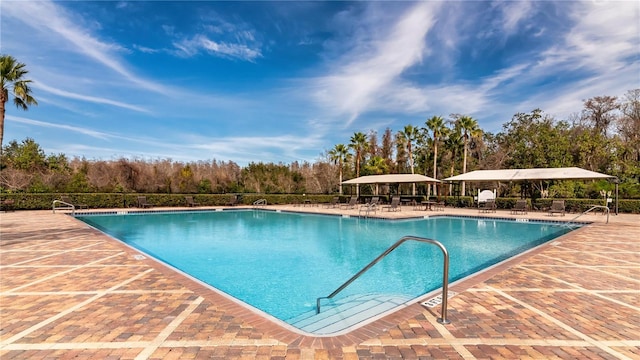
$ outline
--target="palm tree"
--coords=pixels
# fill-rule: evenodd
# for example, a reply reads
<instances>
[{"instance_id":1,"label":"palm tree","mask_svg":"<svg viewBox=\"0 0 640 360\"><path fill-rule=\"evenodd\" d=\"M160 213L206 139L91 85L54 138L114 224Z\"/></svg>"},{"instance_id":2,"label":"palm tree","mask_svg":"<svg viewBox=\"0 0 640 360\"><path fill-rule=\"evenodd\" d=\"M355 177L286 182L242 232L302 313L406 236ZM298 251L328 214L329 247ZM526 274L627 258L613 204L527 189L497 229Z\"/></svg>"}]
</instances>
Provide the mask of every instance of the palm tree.
<instances>
[{"instance_id":1,"label":"palm tree","mask_svg":"<svg viewBox=\"0 0 640 360\"><path fill-rule=\"evenodd\" d=\"M407 149L411 173L414 174L414 161L412 149L413 147L413 142L416 141L419 135L419 129L411 125L406 125L403 131L400 132L400 134L405 143Z\"/></svg>"},{"instance_id":2,"label":"palm tree","mask_svg":"<svg viewBox=\"0 0 640 360\"><path fill-rule=\"evenodd\" d=\"M428 129L432 131L433 135L432 137L433 141L434 152L433 167L433 178L437 180L437 166L438 148L438 144L442 137L446 136L448 129L443 118L439 116L434 116L429 119L425 123ZM433 185L434 194L438 193L437 192L437 187L435 183Z\"/></svg>"},{"instance_id":3,"label":"palm tree","mask_svg":"<svg viewBox=\"0 0 640 360\"><path fill-rule=\"evenodd\" d=\"M366 162L365 166L365 170L367 174L380 175L388 173L388 168L387 164L384 159L380 156L373 156ZM375 188L374 195L378 195L379 191L379 184L375 184Z\"/></svg>"},{"instance_id":4,"label":"palm tree","mask_svg":"<svg viewBox=\"0 0 640 360\"><path fill-rule=\"evenodd\" d=\"M463 141L463 174L466 173L467 155L469 139L473 137L478 137L482 135L482 130L478 126L477 120L476 120L469 116L462 116L457 120L456 125L459 129L462 135ZM462 183L462 195L465 195L466 185L464 181Z\"/></svg>"},{"instance_id":5,"label":"palm tree","mask_svg":"<svg viewBox=\"0 0 640 360\"><path fill-rule=\"evenodd\" d=\"M363 152L364 153L368 147L369 143L368 142L367 135L361 132L357 132L351 137L349 147L353 149L355 153L355 163L356 177L360 177L360 165L362 161Z\"/></svg>"},{"instance_id":6,"label":"palm tree","mask_svg":"<svg viewBox=\"0 0 640 360\"><path fill-rule=\"evenodd\" d=\"M412 149L414 140L415 142L419 136L419 129L411 125L406 125L402 131L400 131L400 135L405 143L407 149L411 173L414 174L414 159ZM415 195L416 189L414 182L412 185L412 195L416 196Z\"/></svg>"},{"instance_id":7,"label":"palm tree","mask_svg":"<svg viewBox=\"0 0 640 360\"><path fill-rule=\"evenodd\" d=\"M369 174L380 175L384 174L388 172L388 168L387 164L383 158L379 156L374 156L368 160L365 166L365 168Z\"/></svg>"},{"instance_id":8,"label":"palm tree","mask_svg":"<svg viewBox=\"0 0 640 360\"><path fill-rule=\"evenodd\" d=\"M450 160L450 170L449 177L454 176L455 162L460 150L463 148L462 136L459 132L459 129L454 129L452 133L451 132L445 141L444 144L445 149L449 152L451 157ZM449 195L452 195L452 185L450 182L449 189Z\"/></svg>"},{"instance_id":9,"label":"palm tree","mask_svg":"<svg viewBox=\"0 0 640 360\"><path fill-rule=\"evenodd\" d=\"M351 137L349 147L353 149L355 153L355 163L356 177L360 177L360 165L362 160L362 156L364 152L365 152L369 145L367 135L361 132L357 132ZM356 185L356 193L359 197L359 185Z\"/></svg>"},{"instance_id":10,"label":"palm tree","mask_svg":"<svg viewBox=\"0 0 640 360\"><path fill-rule=\"evenodd\" d=\"M17 108L27 111L30 105L37 105L37 101L31 96L30 80L23 78L29 73L25 68L25 64L17 62L16 59L9 55L0 55L0 84L1 88L0 95L0 151L1 153L4 130L5 106L10 94L13 96L13 101Z\"/></svg>"},{"instance_id":11,"label":"palm tree","mask_svg":"<svg viewBox=\"0 0 640 360\"><path fill-rule=\"evenodd\" d=\"M343 165L346 160L350 154L349 155L348 147L343 144L337 144L333 149L329 151L329 155L333 161L337 163L339 167L339 194L342 195L343 193L342 189L343 169Z\"/></svg>"}]
</instances>

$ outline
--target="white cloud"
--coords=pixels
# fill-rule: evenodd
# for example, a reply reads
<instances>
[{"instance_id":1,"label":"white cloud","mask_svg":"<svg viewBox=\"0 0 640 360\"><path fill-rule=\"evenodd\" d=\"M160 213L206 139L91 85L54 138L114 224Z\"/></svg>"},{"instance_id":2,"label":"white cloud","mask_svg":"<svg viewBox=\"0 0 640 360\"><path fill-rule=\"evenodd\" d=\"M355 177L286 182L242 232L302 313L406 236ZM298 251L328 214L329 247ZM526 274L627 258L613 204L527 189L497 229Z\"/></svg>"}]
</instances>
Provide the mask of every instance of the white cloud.
<instances>
[{"instance_id":1,"label":"white cloud","mask_svg":"<svg viewBox=\"0 0 640 360\"><path fill-rule=\"evenodd\" d=\"M91 58L124 77L128 81L150 91L170 96L170 90L159 84L141 78L129 71L126 67L114 54L126 50L118 44L105 42L90 34L90 30L81 26L81 19L68 13L58 5L50 1L5 1L2 6L3 16L10 16L23 22L31 28L39 30L42 34L59 40L63 40L67 45L71 45L74 50L87 57Z\"/></svg>"},{"instance_id":2,"label":"white cloud","mask_svg":"<svg viewBox=\"0 0 640 360\"><path fill-rule=\"evenodd\" d=\"M520 0L518 1L503 1L496 3L499 7L502 13L501 23L501 27L507 37L517 32L520 24L534 13L532 10L534 5L529 1Z\"/></svg>"},{"instance_id":3,"label":"white cloud","mask_svg":"<svg viewBox=\"0 0 640 360\"><path fill-rule=\"evenodd\" d=\"M633 2L575 2L566 10L572 15L568 18L572 23L568 31L554 34L544 31L549 43L547 49L532 55L525 61L518 62L482 79L477 87L458 87L459 99L465 107L469 107L469 101L464 99L477 99L478 110L487 114L526 112L539 108L561 119L565 119L570 113L580 111L583 100L600 95L622 95L627 89L637 88L640 77L639 73L640 59L638 61L640 37L640 24L637 20L640 15L640 5ZM500 119L495 122L505 121L508 119ZM617 26L622 23L630 26Z\"/></svg>"},{"instance_id":4,"label":"white cloud","mask_svg":"<svg viewBox=\"0 0 640 360\"><path fill-rule=\"evenodd\" d=\"M607 95L622 95L625 91L638 87L640 65L638 44L640 43L640 5L636 2L576 2L572 12L573 26L566 34L562 34L556 43L543 52L537 62L529 64L520 74L514 74L513 85L523 89L528 85L534 84L541 79L554 79L553 86L547 86L547 91L537 92L522 102L523 106L540 107L564 119L571 112L578 112L582 107L582 101L594 96Z\"/></svg>"},{"instance_id":5,"label":"white cloud","mask_svg":"<svg viewBox=\"0 0 640 360\"><path fill-rule=\"evenodd\" d=\"M51 128L55 128L69 131L77 133L104 140L115 137L111 134L110 134L85 128L61 124L57 124L53 123L40 121L26 118L7 115L6 118L8 121L41 127Z\"/></svg>"},{"instance_id":6,"label":"white cloud","mask_svg":"<svg viewBox=\"0 0 640 360\"><path fill-rule=\"evenodd\" d=\"M319 146L321 143L320 137L313 135L307 137L295 135L285 134L277 136L236 136L221 138L213 138L193 137L189 139L190 143L187 147L201 151L202 150L215 154L217 158L228 158L239 159L263 158L264 154L271 153L279 153L291 159L298 160L308 160L297 154L301 150Z\"/></svg>"},{"instance_id":7,"label":"white cloud","mask_svg":"<svg viewBox=\"0 0 640 360\"><path fill-rule=\"evenodd\" d=\"M150 113L152 112L142 107L121 102L109 99L75 93L51 87L47 85L40 81L34 81L33 87L50 93L56 95L61 96L67 98L108 105L110 105L135 111L145 113Z\"/></svg>"},{"instance_id":8,"label":"white cloud","mask_svg":"<svg viewBox=\"0 0 640 360\"><path fill-rule=\"evenodd\" d=\"M197 55L202 50L208 53L216 56L240 59L253 62L257 58L262 57L260 50L251 48L243 44L235 44L223 42L218 42L211 40L204 35L200 34L193 37L193 38L175 42L173 44L179 51L176 53L181 56L189 57Z\"/></svg>"},{"instance_id":9,"label":"white cloud","mask_svg":"<svg viewBox=\"0 0 640 360\"><path fill-rule=\"evenodd\" d=\"M133 47L135 49L143 53L149 54L153 54L161 52L161 50L151 48L139 45L134 44Z\"/></svg>"},{"instance_id":10,"label":"white cloud","mask_svg":"<svg viewBox=\"0 0 640 360\"><path fill-rule=\"evenodd\" d=\"M312 85L314 92L315 99L325 106L338 113L349 117L348 125L356 119L362 113L379 107L377 103L381 98L387 97L389 87L395 83L408 68L421 62L424 54L428 51L425 41L425 36L434 24L436 13L441 3L421 2L407 12L394 24L389 25L392 30L387 34L378 34L379 38L372 37L366 40L361 38L352 39L352 43L359 44L356 50L340 58L333 64L331 73L316 79ZM387 24L376 24L383 28ZM362 36L371 37L370 33Z\"/></svg>"},{"instance_id":11,"label":"white cloud","mask_svg":"<svg viewBox=\"0 0 640 360\"><path fill-rule=\"evenodd\" d=\"M640 53L639 43L640 39L640 4L633 1L623 2L581 3L581 7L576 9L573 18L576 24L566 38L563 45L551 49L550 53L558 57L599 71L615 69L619 65L627 63L630 57L637 57Z\"/></svg>"}]
</instances>

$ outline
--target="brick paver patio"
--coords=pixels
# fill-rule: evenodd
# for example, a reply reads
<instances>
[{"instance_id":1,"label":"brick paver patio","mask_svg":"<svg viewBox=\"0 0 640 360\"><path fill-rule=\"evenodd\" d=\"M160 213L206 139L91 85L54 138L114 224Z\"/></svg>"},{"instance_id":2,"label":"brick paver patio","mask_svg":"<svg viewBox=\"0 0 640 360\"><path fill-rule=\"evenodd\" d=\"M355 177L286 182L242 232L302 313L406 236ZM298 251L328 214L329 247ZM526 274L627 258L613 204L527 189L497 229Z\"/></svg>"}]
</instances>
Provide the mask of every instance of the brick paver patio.
<instances>
[{"instance_id":1,"label":"brick paver patio","mask_svg":"<svg viewBox=\"0 0 640 360\"><path fill-rule=\"evenodd\" d=\"M605 225L603 215L586 215L580 219L594 223L451 287L457 294L449 300L449 326L437 323L440 308L428 309L417 303L346 334L330 337L305 336L255 313L232 300L148 258L140 259L138 252L66 215L49 211L19 211L0 214L0 359L11 359L383 359L387 358L426 359L640 359L640 215L612 215L610 223ZM381 214L390 217L421 216L429 213L406 209L401 212ZM478 211L447 209L437 214L478 215ZM318 207L278 207L300 211L339 212ZM530 213L519 218L549 218L545 213ZM490 216L512 217L506 210ZM341 210L352 215L358 214L356 210ZM569 213L563 220L574 217Z\"/></svg>"}]
</instances>

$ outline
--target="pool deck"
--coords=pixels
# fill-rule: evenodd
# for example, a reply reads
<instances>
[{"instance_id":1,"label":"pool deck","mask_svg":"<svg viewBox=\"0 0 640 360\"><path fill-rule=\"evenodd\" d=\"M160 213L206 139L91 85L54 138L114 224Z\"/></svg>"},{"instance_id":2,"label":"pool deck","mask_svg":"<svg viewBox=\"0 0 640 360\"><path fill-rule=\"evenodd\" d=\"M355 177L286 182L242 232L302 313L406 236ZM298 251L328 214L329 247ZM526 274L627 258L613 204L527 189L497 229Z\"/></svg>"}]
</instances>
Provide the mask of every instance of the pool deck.
<instances>
[{"instance_id":1,"label":"pool deck","mask_svg":"<svg viewBox=\"0 0 640 360\"><path fill-rule=\"evenodd\" d=\"M607 225L602 214L586 214L578 220L594 223L449 287L457 294L449 299L448 325L439 325L440 307L431 309L416 303L345 334L327 337L306 336L291 330L170 269L61 212L41 211L0 212L0 359L387 359L640 359L640 215L611 215ZM376 216L396 218L442 215L458 215L571 221L577 214L551 217L541 211L512 216L507 209L484 215L473 209L447 209L438 212L413 210L410 206L399 212L377 211ZM266 206L270 209L357 215L359 210L329 209L318 206Z\"/></svg>"}]
</instances>

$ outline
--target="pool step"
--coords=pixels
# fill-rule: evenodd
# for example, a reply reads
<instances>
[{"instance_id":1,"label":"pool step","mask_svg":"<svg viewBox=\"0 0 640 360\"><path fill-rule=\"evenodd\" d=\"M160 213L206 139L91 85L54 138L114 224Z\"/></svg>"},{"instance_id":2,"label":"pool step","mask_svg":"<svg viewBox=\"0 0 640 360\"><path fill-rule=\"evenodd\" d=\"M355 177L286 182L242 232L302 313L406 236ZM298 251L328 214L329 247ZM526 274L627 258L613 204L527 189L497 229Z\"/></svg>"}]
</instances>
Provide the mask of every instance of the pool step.
<instances>
[{"instance_id":1,"label":"pool step","mask_svg":"<svg viewBox=\"0 0 640 360\"><path fill-rule=\"evenodd\" d=\"M302 314L287 321L290 324L302 330L322 335L331 334L343 330L404 304L413 298L401 295L377 294L367 294L365 295L354 295L332 302L324 301L321 314L316 314L315 310Z\"/></svg>"}]
</instances>

